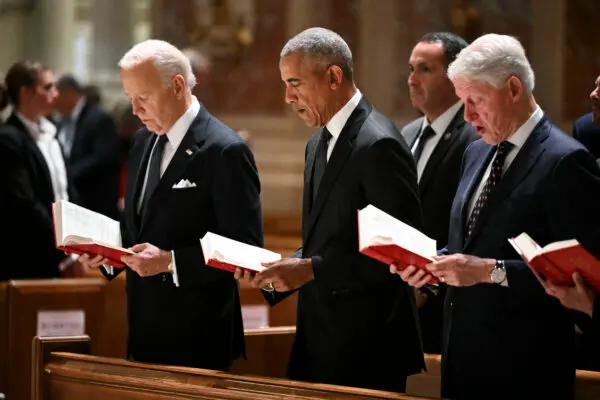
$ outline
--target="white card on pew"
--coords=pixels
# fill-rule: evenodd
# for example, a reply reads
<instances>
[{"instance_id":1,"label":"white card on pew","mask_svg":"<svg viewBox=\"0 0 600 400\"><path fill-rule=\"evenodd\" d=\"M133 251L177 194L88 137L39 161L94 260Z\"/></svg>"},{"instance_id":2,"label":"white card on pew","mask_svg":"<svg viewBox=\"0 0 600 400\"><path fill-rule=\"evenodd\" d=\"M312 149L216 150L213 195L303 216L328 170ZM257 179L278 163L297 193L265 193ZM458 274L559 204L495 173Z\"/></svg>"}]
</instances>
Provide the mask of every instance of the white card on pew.
<instances>
[{"instance_id":1,"label":"white card on pew","mask_svg":"<svg viewBox=\"0 0 600 400\"><path fill-rule=\"evenodd\" d=\"M82 310L70 310L66 311L39 311L37 318L37 336L42 337L73 336L77 336L85 334L85 312Z\"/></svg>"},{"instance_id":2,"label":"white card on pew","mask_svg":"<svg viewBox=\"0 0 600 400\"><path fill-rule=\"evenodd\" d=\"M233 272L237 267L255 272L261 272L264 268L261 263L277 261L281 259L281 255L262 248L237 241L208 231L200 241L203 252L206 265L217 268Z\"/></svg>"}]
</instances>

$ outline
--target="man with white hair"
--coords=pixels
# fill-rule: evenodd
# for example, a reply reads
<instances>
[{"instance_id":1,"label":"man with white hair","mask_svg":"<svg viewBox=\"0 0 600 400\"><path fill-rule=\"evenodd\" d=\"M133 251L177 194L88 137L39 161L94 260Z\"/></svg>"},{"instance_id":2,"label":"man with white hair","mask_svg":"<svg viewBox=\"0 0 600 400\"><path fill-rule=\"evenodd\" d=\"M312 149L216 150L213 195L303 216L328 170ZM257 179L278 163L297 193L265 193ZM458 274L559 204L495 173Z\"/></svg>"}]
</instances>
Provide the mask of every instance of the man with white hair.
<instances>
[{"instance_id":1,"label":"man with white hair","mask_svg":"<svg viewBox=\"0 0 600 400\"><path fill-rule=\"evenodd\" d=\"M306 158L303 209L303 245L293 256L272 264L256 276L253 283L260 288L272 284L276 292L265 296L272 305L299 290L296 334L288 371L291 379L401 392L405 391L406 376L422 371L424 363L418 332L414 290L396 277L390 275L385 265L360 253L358 247L357 211L370 204L409 224L422 230L422 218L417 183L416 167L408 146L393 123L376 109L357 88L353 79L353 59L348 44L337 34L324 28L310 28L290 39L281 52L279 66L282 80L286 84L285 100L308 126L318 129L306 145Z\"/></svg>"},{"instance_id":2,"label":"man with white hair","mask_svg":"<svg viewBox=\"0 0 600 400\"><path fill-rule=\"evenodd\" d=\"M129 332L128 351L130 357L137 361L222 370L227 370L231 362L245 352L238 286L231 273L206 266L199 240L208 231L260 247L263 242L259 179L252 152L238 134L210 115L191 93L195 81L189 61L178 49L164 41L148 40L135 45L120 61L122 84L135 112L145 126L135 134L128 159L124 217L121 225L124 246L130 247L136 254L123 257L127 278ZM92 259L85 254L81 258L95 268L104 262L98 256ZM109 280L123 270L102 268Z\"/></svg>"},{"instance_id":3,"label":"man with white hair","mask_svg":"<svg viewBox=\"0 0 600 400\"><path fill-rule=\"evenodd\" d=\"M536 103L533 94L534 74L521 44L511 36L489 34L479 38L461 52L448 71L458 96L465 103L465 119L472 124L483 140L474 141L466 150L462 165L462 175L451 211L448 248L427 267L430 273L449 286L445 301L444 341L442 367L442 397L468 399L571 399L574 394L574 335L572 314L561 306L556 299L546 294L544 289L507 240L525 232L541 245L574 238L600 258L600 210L596 204L600 195L600 171L593 156L579 143L565 134L553 124ZM390 269L416 288L422 286L431 276L410 266L400 273L394 265Z\"/></svg>"}]
</instances>

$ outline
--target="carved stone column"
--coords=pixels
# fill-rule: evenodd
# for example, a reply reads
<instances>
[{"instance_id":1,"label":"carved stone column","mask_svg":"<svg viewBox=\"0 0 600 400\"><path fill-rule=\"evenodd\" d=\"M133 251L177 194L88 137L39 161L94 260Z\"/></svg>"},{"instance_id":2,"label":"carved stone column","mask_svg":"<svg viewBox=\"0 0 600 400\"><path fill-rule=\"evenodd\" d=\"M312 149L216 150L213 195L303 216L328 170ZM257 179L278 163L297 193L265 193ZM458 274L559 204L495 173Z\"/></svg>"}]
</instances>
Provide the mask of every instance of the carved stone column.
<instances>
[{"instance_id":1,"label":"carved stone column","mask_svg":"<svg viewBox=\"0 0 600 400\"><path fill-rule=\"evenodd\" d=\"M122 91L120 79L120 70L117 64L126 51L130 49L133 44L134 19L133 15L134 9L133 1L113 0L92 0L91 17L93 28L90 65L90 81L103 89L103 94L110 98Z\"/></svg>"}]
</instances>

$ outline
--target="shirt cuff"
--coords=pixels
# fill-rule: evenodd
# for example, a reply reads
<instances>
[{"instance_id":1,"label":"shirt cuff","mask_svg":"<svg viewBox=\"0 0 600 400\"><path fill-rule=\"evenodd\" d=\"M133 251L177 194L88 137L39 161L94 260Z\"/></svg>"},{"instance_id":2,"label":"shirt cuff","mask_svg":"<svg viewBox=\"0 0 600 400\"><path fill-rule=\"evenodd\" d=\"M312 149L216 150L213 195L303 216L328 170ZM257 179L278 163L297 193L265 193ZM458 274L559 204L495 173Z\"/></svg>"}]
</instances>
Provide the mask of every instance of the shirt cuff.
<instances>
[{"instance_id":1,"label":"shirt cuff","mask_svg":"<svg viewBox=\"0 0 600 400\"><path fill-rule=\"evenodd\" d=\"M500 285L504 287L509 287L508 280L508 276L505 277L507 278L503 279L505 280L501 282Z\"/></svg>"},{"instance_id":2,"label":"shirt cuff","mask_svg":"<svg viewBox=\"0 0 600 400\"><path fill-rule=\"evenodd\" d=\"M110 265L103 264L102 267L108 275L114 275L114 267Z\"/></svg>"},{"instance_id":3,"label":"shirt cuff","mask_svg":"<svg viewBox=\"0 0 600 400\"><path fill-rule=\"evenodd\" d=\"M178 276L177 271L175 256L175 251L173 250L171 251L172 259L172 271L171 271L173 282L177 288L178 286L179 288L179 280Z\"/></svg>"}]
</instances>

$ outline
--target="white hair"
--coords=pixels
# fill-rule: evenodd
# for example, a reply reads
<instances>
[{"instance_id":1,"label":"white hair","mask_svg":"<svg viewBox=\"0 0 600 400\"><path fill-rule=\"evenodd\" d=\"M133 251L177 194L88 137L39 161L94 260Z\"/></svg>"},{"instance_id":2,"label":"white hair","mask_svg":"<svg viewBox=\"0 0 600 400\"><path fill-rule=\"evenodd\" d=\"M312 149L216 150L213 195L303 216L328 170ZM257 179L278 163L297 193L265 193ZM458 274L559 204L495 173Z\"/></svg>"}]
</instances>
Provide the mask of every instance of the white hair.
<instances>
[{"instance_id":1,"label":"white hair","mask_svg":"<svg viewBox=\"0 0 600 400\"><path fill-rule=\"evenodd\" d=\"M350 48L341 36L334 32L324 28L316 27L307 29L290 39L283 48L280 54L281 58L293 53L303 53L314 59L339 66L345 77L351 80L353 73L353 60Z\"/></svg>"},{"instance_id":2,"label":"white hair","mask_svg":"<svg viewBox=\"0 0 600 400\"><path fill-rule=\"evenodd\" d=\"M511 36L495 34L486 34L477 39L459 53L456 59L448 68L448 75L450 79L461 78L471 81L478 81L488 83L495 87L501 87L510 76L515 76L520 80L527 94L532 94L535 84L535 76L523 47L517 39Z\"/></svg>"},{"instance_id":3,"label":"white hair","mask_svg":"<svg viewBox=\"0 0 600 400\"><path fill-rule=\"evenodd\" d=\"M203 54L199 51L195 49L191 48L187 48L181 51L188 59L192 68L193 72L199 72L207 70L211 67L211 61Z\"/></svg>"},{"instance_id":4,"label":"white hair","mask_svg":"<svg viewBox=\"0 0 600 400\"><path fill-rule=\"evenodd\" d=\"M118 64L121 69L129 69L137 65L148 61L152 62L159 72L165 85L170 86L173 76L182 75L189 90L191 90L196 84L196 79L193 73L189 59L176 47L165 41L152 39L143 41L133 46L121 59Z\"/></svg>"}]
</instances>

